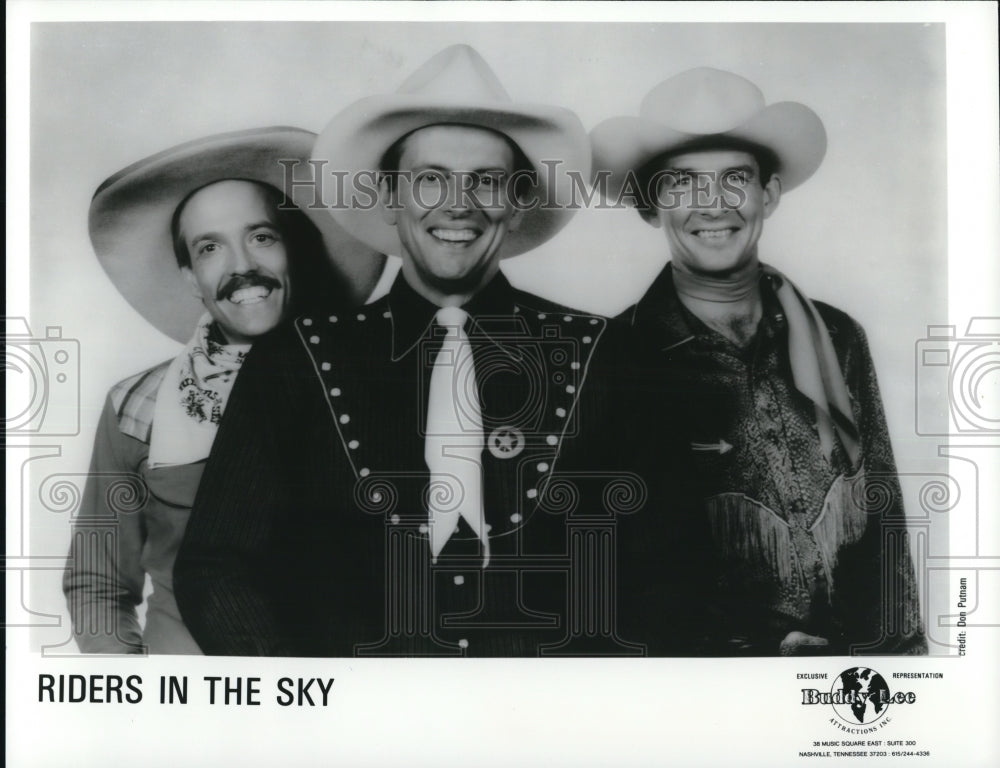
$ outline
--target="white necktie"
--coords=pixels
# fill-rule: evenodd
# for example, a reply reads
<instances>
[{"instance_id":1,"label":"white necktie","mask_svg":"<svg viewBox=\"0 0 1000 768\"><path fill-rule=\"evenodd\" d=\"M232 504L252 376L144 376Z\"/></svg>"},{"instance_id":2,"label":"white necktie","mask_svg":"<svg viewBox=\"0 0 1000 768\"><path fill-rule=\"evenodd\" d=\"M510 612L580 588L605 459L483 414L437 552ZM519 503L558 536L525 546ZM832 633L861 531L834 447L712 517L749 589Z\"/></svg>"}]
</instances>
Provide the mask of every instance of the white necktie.
<instances>
[{"instance_id":1,"label":"white necktie","mask_svg":"<svg viewBox=\"0 0 1000 768\"><path fill-rule=\"evenodd\" d=\"M461 515L483 543L484 567L489 563L489 542L484 518L482 484L482 452L484 445L481 410L477 389L472 348L464 328L468 314L458 307L444 307L436 313L436 322L447 332L435 362L430 381L426 424L425 459L430 471L430 489L428 500L430 542L432 557L436 559L457 527Z\"/></svg>"}]
</instances>

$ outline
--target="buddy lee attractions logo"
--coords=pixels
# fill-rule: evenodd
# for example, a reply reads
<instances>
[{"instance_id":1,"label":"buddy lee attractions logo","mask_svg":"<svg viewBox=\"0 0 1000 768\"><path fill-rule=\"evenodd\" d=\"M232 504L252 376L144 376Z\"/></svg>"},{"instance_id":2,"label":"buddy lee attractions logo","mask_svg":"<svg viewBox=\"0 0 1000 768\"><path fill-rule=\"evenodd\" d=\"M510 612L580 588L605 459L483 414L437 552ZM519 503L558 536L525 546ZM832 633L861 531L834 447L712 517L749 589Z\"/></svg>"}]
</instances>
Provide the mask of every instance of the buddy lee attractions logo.
<instances>
[{"instance_id":1,"label":"buddy lee attractions logo","mask_svg":"<svg viewBox=\"0 0 1000 768\"><path fill-rule=\"evenodd\" d=\"M836 678L829 694L813 688L802 688L802 705L832 704L837 719L831 717L831 723L844 732L855 734L871 733L880 729L890 722L888 711L890 704L912 704L916 702L916 694L912 691L891 693L885 680L877 671L863 667L855 667L844 671Z\"/></svg>"}]
</instances>

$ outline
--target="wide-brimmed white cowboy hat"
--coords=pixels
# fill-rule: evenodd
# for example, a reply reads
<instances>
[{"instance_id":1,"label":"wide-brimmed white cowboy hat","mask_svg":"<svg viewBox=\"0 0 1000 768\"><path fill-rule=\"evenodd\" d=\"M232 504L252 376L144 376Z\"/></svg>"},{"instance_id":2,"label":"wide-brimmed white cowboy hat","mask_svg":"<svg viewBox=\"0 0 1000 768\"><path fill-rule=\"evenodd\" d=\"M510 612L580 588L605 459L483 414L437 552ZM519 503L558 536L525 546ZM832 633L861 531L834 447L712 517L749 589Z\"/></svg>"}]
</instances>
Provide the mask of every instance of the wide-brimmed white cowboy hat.
<instances>
[{"instance_id":1,"label":"wide-brimmed white cowboy hat","mask_svg":"<svg viewBox=\"0 0 1000 768\"><path fill-rule=\"evenodd\" d=\"M577 190L590 177L590 153L588 137L576 114L561 107L513 102L483 57L467 45L453 45L436 54L408 78L395 93L364 98L339 112L319 135L313 153L313 161L324 164L323 198L334 218L355 237L381 252L402 256L403 248L395 227L385 221L378 205L372 205L372 180L386 151L398 140L417 129L436 124L454 124L485 128L504 134L518 146L537 173L537 184L527 192L527 199L540 203L524 213L516 230L508 233L499 254L505 258L528 251L555 235L575 213L572 175L578 174ZM345 174L343 183L334 180L334 174Z\"/></svg>"},{"instance_id":2,"label":"wide-brimmed white cowboy hat","mask_svg":"<svg viewBox=\"0 0 1000 768\"><path fill-rule=\"evenodd\" d=\"M732 73L708 67L700 67L685 71L660 83L649 92L641 103L638 117L622 116L603 121L591 131L595 182L603 170L610 173L606 187L609 197L618 197L630 172L636 172L657 156L691 147L708 148L715 139L723 146L742 145L767 149L774 156L783 192L794 188L810 177L820 165L826 150L826 134L822 121L812 109L798 102L782 102L766 105L762 92L751 81Z\"/></svg>"},{"instance_id":3,"label":"wide-brimmed white cowboy hat","mask_svg":"<svg viewBox=\"0 0 1000 768\"><path fill-rule=\"evenodd\" d=\"M134 163L105 180L94 194L89 213L90 238L100 263L127 302L160 331L181 342L188 341L204 308L178 269L169 227L175 209L190 192L218 180L237 179L268 183L298 205L321 231L328 256L351 299L362 302L377 282L385 257L347 235L316 203L310 184L312 170L307 161L317 134L293 127L270 127L216 135L182 144ZM296 160L293 186L279 160ZM323 254L306 254L320 259Z\"/></svg>"}]
</instances>

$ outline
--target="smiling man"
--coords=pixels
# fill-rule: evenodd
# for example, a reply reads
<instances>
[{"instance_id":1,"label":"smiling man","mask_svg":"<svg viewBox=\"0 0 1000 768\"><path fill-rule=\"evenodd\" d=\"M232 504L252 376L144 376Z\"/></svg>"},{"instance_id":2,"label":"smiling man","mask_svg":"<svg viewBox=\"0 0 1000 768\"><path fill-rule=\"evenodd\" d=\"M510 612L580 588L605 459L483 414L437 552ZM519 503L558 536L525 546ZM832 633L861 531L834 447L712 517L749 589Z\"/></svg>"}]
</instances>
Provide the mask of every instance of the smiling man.
<instances>
[{"instance_id":1,"label":"smiling man","mask_svg":"<svg viewBox=\"0 0 1000 768\"><path fill-rule=\"evenodd\" d=\"M541 202L568 200L575 174L588 175L591 149L577 117L561 108L512 102L480 55L466 46L452 46L431 59L393 95L366 98L340 112L318 138L312 161L348 179L378 178L378 205L364 206L327 198L331 214L347 231L377 251L401 256L403 269L386 297L350 313L324 309L302 315L283 337L256 345L243 371L177 564L177 590L182 612L205 651L218 654L516 656L547 654L634 654L687 648L692 644L669 600L681 591L671 580L693 550L683 545L684 518L670 518L671 536L662 535L666 510L643 510L643 503L676 468L664 460L651 480L640 475L642 457L650 457L643 421L657 421L629 406L656 391L653 381L630 354L627 329L515 289L500 272L500 260L529 251L558 233L575 211ZM556 174L539 173L546 159L561 161ZM657 434L658 450L670 455L670 438Z\"/></svg>"},{"instance_id":2,"label":"smiling man","mask_svg":"<svg viewBox=\"0 0 1000 768\"><path fill-rule=\"evenodd\" d=\"M696 465L713 546L725 565L708 578L720 588L729 630L719 640L720 653L762 655L817 653L918 653L926 651L896 471L872 361L862 328L841 310L808 299L789 279L758 260L758 244L766 220L776 211L782 194L804 182L821 165L827 139L820 117L803 104L784 102L766 106L761 92L749 81L728 72L699 67L664 81L644 97L638 118L614 117L593 129L595 176L608 196L625 198L632 189L643 220L664 230L672 260L626 317L658 354L692 421L689 449Z\"/></svg>"},{"instance_id":3,"label":"smiling man","mask_svg":"<svg viewBox=\"0 0 1000 768\"><path fill-rule=\"evenodd\" d=\"M251 343L276 327L313 292L333 302L349 281L337 276L325 245L336 234L319 231L300 210L285 203L282 159L307 159L315 134L291 128L271 128L219 135L182 145L136 163L108 179L96 192L90 210L91 236L98 257L116 286L158 329L188 343L178 356L113 386L100 420L87 484L77 516L64 586L79 648L88 653L200 653L178 613L171 572L203 471L232 389ZM144 628L137 617L147 574L152 581ZM369 268L352 271L358 282L370 279ZM350 264L351 255L343 247L338 255L341 264Z\"/></svg>"},{"instance_id":4,"label":"smiling man","mask_svg":"<svg viewBox=\"0 0 1000 768\"><path fill-rule=\"evenodd\" d=\"M171 232L178 264L195 297L201 301L226 341L233 344L250 344L253 339L274 328L287 313L291 300L290 271L287 250L278 209L283 196L274 188L243 180L226 180L207 185L191 193L177 208L171 222Z\"/></svg>"}]
</instances>

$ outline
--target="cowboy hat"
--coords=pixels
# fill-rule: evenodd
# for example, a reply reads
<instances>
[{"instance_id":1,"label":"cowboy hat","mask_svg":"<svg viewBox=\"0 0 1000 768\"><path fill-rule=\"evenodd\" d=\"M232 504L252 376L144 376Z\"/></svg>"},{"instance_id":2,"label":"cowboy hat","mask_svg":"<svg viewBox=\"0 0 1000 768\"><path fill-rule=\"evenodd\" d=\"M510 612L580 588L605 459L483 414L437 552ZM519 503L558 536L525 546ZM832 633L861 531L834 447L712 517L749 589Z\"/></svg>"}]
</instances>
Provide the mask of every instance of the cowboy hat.
<instances>
[{"instance_id":1,"label":"cowboy hat","mask_svg":"<svg viewBox=\"0 0 1000 768\"><path fill-rule=\"evenodd\" d=\"M537 173L537 184L530 190L528 199L544 203L524 211L518 229L507 234L500 255L507 258L527 251L554 236L572 217L573 173L583 182L590 175L590 149L585 130L574 113L559 107L513 102L489 66L475 50L466 45L453 45L436 54L415 72L393 94L368 97L355 102L336 115L317 138L312 160L322 163L328 182L332 173L346 173L346 184L323 183L323 199L333 217L352 235L380 252L401 256L403 249L395 227L384 220L377 205L355 203L373 203L371 194L357 185L359 179L368 189L386 151L401 138L418 129L436 124L456 124L484 128L504 134L518 146ZM559 161L555 169L542 165L542 160Z\"/></svg>"},{"instance_id":2,"label":"cowboy hat","mask_svg":"<svg viewBox=\"0 0 1000 768\"><path fill-rule=\"evenodd\" d=\"M307 162L316 134L292 127L270 127L216 135L185 143L134 163L105 180L94 193L89 212L89 236L99 261L119 292L146 320L167 335L183 343L188 341L205 307L193 296L176 263L170 231L171 218L177 206L190 192L218 180L233 179L262 182L284 191L318 227L335 270L353 300L363 301L375 285L385 259L346 235L322 209L308 207L313 204L311 184L301 181L313 172ZM297 160L294 185L289 183L279 159Z\"/></svg>"},{"instance_id":3,"label":"cowboy hat","mask_svg":"<svg viewBox=\"0 0 1000 768\"><path fill-rule=\"evenodd\" d=\"M618 197L630 172L635 172L657 156L691 147L705 148L717 139L721 145L737 144L767 149L775 158L783 192L793 188L811 176L820 165L826 150L826 135L822 122L813 110L798 102L779 102L766 106L762 92L750 81L732 73L708 67L700 67L685 71L658 84L643 98L638 117L615 117L604 121L591 130L595 178L603 171L611 171L606 190L609 197Z\"/></svg>"}]
</instances>

